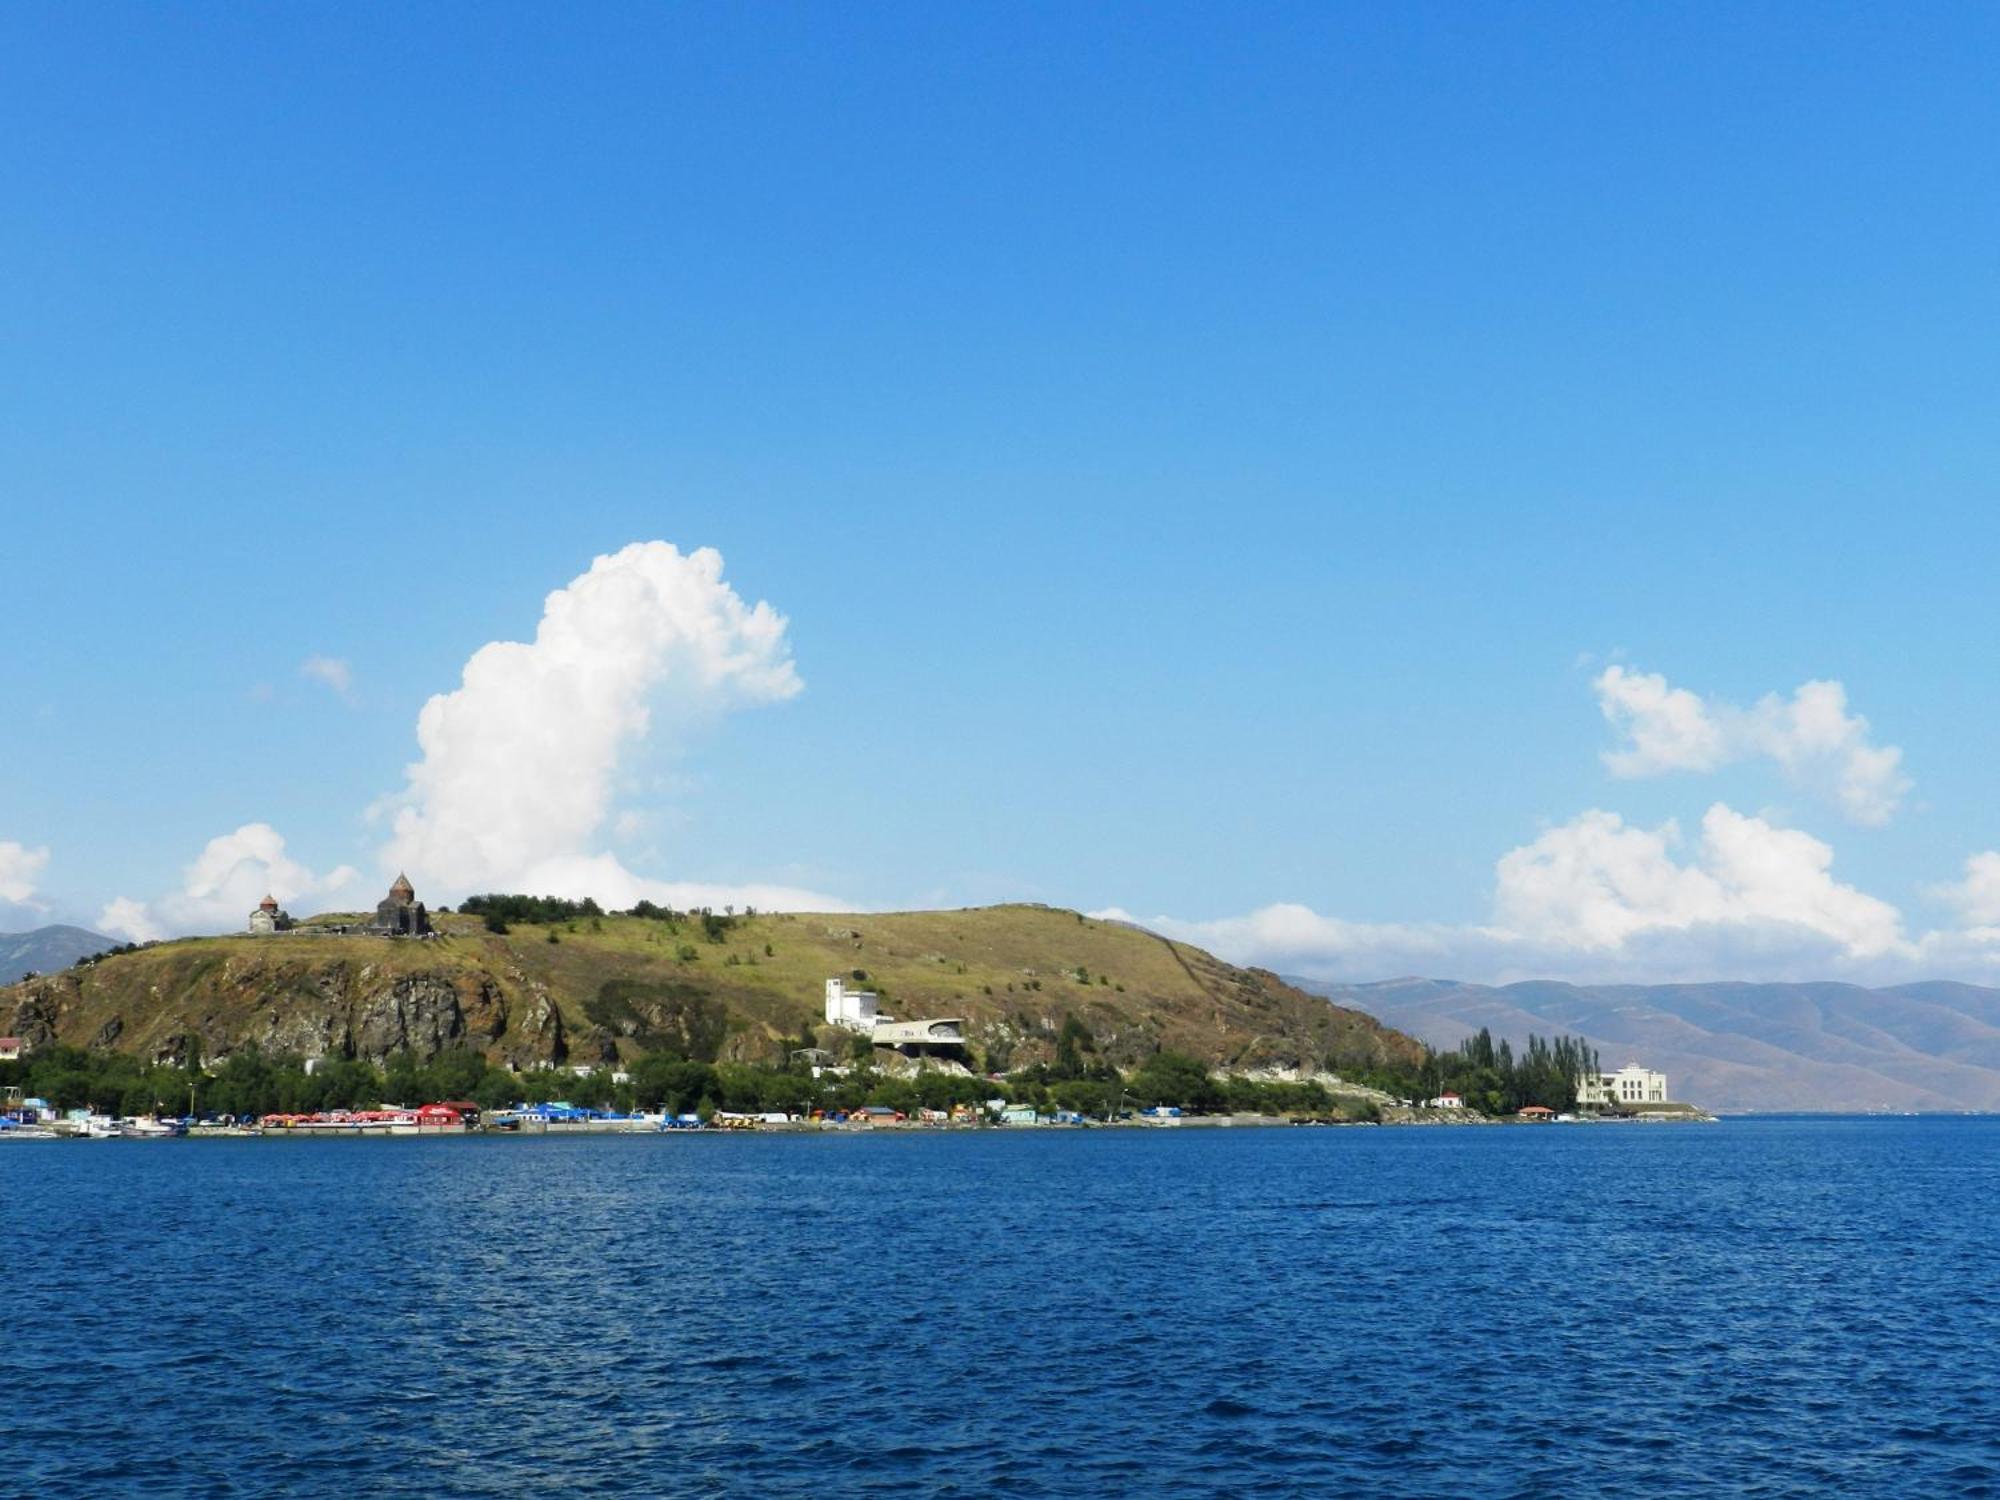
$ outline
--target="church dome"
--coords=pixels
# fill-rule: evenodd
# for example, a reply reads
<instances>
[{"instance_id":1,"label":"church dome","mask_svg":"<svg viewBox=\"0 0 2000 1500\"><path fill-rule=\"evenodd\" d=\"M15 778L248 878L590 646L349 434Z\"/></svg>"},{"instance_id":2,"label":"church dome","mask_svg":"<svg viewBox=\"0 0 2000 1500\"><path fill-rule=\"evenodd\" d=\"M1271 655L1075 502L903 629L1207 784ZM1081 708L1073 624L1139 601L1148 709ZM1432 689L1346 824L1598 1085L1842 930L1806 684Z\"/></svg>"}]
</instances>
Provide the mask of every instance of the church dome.
<instances>
[{"instance_id":1,"label":"church dome","mask_svg":"<svg viewBox=\"0 0 2000 1500\"><path fill-rule=\"evenodd\" d=\"M267 894L259 904L259 910L275 913L279 908L278 903L272 895Z\"/></svg>"},{"instance_id":2,"label":"church dome","mask_svg":"<svg viewBox=\"0 0 2000 1500\"><path fill-rule=\"evenodd\" d=\"M389 895L392 899L402 903L408 903L414 900L415 892L406 875L400 873L390 889Z\"/></svg>"}]
</instances>

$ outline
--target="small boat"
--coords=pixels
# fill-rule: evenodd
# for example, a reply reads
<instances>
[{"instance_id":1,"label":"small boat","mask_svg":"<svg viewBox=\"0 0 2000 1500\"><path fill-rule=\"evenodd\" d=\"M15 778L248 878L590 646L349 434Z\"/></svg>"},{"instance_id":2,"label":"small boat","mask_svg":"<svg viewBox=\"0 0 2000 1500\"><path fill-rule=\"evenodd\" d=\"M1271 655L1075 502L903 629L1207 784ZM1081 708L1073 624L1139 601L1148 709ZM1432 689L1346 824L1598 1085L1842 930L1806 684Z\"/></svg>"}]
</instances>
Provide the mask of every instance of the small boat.
<instances>
[{"instance_id":1,"label":"small boat","mask_svg":"<svg viewBox=\"0 0 2000 1500\"><path fill-rule=\"evenodd\" d=\"M92 1114L84 1122L83 1135L88 1139L120 1139L123 1133L117 1119L110 1116Z\"/></svg>"},{"instance_id":2,"label":"small boat","mask_svg":"<svg viewBox=\"0 0 2000 1500\"><path fill-rule=\"evenodd\" d=\"M143 1117L125 1121L120 1129L123 1137L133 1139L165 1139L185 1135L185 1128L177 1121L161 1120L155 1117Z\"/></svg>"}]
</instances>

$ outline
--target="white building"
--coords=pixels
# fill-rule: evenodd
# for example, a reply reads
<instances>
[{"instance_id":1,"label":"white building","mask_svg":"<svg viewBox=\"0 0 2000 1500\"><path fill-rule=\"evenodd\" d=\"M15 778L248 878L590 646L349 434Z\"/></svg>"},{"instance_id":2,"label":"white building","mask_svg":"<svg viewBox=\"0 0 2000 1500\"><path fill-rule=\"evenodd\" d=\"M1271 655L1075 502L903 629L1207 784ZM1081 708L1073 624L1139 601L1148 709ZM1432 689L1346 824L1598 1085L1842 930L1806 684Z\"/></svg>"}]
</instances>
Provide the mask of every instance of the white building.
<instances>
[{"instance_id":1,"label":"white building","mask_svg":"<svg viewBox=\"0 0 2000 1500\"><path fill-rule=\"evenodd\" d=\"M1635 1063L1608 1074L1586 1075L1578 1084L1578 1102L1580 1106L1601 1108L1663 1103L1669 1102L1666 1077L1662 1073L1644 1068Z\"/></svg>"},{"instance_id":2,"label":"white building","mask_svg":"<svg viewBox=\"0 0 2000 1500\"><path fill-rule=\"evenodd\" d=\"M1462 1097L1454 1092L1445 1092L1434 1098L1425 1101L1427 1107L1438 1109L1461 1109L1465 1106Z\"/></svg>"},{"instance_id":3,"label":"white building","mask_svg":"<svg viewBox=\"0 0 2000 1500\"><path fill-rule=\"evenodd\" d=\"M885 1018L878 1021L870 1035L875 1048L892 1050L909 1059L932 1058L963 1062L966 1056L966 1039L961 1018L934 1018L918 1021L898 1022Z\"/></svg>"},{"instance_id":4,"label":"white building","mask_svg":"<svg viewBox=\"0 0 2000 1500\"><path fill-rule=\"evenodd\" d=\"M825 1023L866 1034L872 1033L880 1017L878 1011L878 996L873 992L847 989L841 978L829 978L825 984Z\"/></svg>"}]
</instances>

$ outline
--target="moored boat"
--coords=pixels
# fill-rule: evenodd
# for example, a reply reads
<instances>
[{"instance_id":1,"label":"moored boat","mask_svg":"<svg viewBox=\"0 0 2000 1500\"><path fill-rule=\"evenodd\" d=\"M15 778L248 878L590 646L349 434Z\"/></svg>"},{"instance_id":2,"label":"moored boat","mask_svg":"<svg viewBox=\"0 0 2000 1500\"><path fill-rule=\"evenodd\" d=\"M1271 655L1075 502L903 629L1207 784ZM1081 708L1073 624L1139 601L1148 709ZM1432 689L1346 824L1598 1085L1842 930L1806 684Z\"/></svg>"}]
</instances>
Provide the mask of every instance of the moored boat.
<instances>
[{"instance_id":1,"label":"moored boat","mask_svg":"<svg viewBox=\"0 0 2000 1500\"><path fill-rule=\"evenodd\" d=\"M185 1135L187 1129L180 1122L172 1120L162 1120L155 1117L142 1117L124 1121L120 1126L120 1136L130 1139L166 1139Z\"/></svg>"}]
</instances>

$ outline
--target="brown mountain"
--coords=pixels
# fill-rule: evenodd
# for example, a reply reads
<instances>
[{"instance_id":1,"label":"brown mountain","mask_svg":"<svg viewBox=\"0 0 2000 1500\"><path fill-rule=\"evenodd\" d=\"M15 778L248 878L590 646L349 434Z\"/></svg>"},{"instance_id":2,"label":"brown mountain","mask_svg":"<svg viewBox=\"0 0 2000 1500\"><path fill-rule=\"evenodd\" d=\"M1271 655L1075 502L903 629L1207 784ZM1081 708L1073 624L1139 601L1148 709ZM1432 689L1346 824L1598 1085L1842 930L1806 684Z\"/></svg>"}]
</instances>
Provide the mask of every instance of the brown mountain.
<instances>
[{"instance_id":1,"label":"brown mountain","mask_svg":"<svg viewBox=\"0 0 2000 1500\"><path fill-rule=\"evenodd\" d=\"M1666 1072L1674 1096L1719 1110L2000 1110L2000 990L1945 981L1876 989L1840 983L1709 983L1644 986L1525 982L1498 987L1421 979L1357 985L1294 981L1343 1005L1358 1006L1436 1045L1450 1045L1482 1027L1517 1041L1530 1033L1582 1035L1596 1045L1607 1068L1633 1060Z\"/></svg>"}]
</instances>

